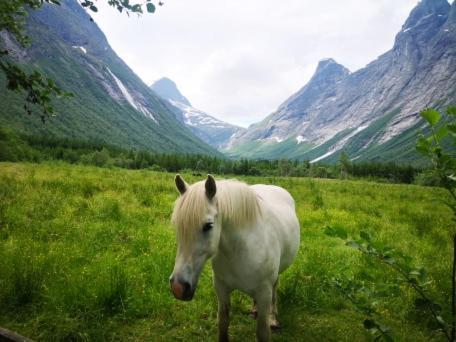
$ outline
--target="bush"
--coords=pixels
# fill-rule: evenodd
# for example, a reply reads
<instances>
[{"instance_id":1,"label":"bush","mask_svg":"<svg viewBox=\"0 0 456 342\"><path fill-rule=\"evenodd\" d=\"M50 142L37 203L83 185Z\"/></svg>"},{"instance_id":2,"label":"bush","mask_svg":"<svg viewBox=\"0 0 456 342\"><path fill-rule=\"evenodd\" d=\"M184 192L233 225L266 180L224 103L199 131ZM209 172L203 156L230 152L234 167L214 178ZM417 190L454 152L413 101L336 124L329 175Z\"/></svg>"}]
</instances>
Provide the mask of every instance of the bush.
<instances>
[{"instance_id":1,"label":"bush","mask_svg":"<svg viewBox=\"0 0 456 342\"><path fill-rule=\"evenodd\" d=\"M83 164L92 165L100 167L111 166L113 165L113 161L110 158L109 151L105 148L104 148L100 151L96 151L92 153L83 155L80 160Z\"/></svg>"},{"instance_id":2,"label":"bush","mask_svg":"<svg viewBox=\"0 0 456 342\"><path fill-rule=\"evenodd\" d=\"M434 173L426 172L427 171L420 173L415 177L414 182L415 184L425 186L440 186L441 184L439 177Z\"/></svg>"}]
</instances>

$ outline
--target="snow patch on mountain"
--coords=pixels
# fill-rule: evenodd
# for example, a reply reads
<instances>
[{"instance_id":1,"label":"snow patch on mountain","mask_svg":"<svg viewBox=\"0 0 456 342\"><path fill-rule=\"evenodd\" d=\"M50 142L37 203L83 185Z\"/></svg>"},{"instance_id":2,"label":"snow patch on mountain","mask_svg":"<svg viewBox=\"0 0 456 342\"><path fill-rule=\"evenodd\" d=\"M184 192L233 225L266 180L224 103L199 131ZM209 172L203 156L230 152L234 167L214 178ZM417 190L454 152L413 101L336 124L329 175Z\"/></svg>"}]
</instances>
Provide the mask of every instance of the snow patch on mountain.
<instances>
[{"instance_id":1,"label":"snow patch on mountain","mask_svg":"<svg viewBox=\"0 0 456 342\"><path fill-rule=\"evenodd\" d=\"M423 17L414 25L410 27L404 29L402 32L406 32L411 30L421 25L425 19L432 17L435 14L431 13ZM438 15L439 17L443 15Z\"/></svg>"},{"instance_id":2,"label":"snow patch on mountain","mask_svg":"<svg viewBox=\"0 0 456 342\"><path fill-rule=\"evenodd\" d=\"M277 143L283 142L281 141L285 140L283 138L275 137L274 138Z\"/></svg>"},{"instance_id":3,"label":"snow patch on mountain","mask_svg":"<svg viewBox=\"0 0 456 342\"><path fill-rule=\"evenodd\" d=\"M370 125L362 125L354 130L354 131L350 133L340 140L329 149L326 153L321 156L310 161L312 163L322 160L340 150L344 147L349 140L362 131L368 127Z\"/></svg>"},{"instance_id":4,"label":"snow patch on mountain","mask_svg":"<svg viewBox=\"0 0 456 342\"><path fill-rule=\"evenodd\" d=\"M307 141L308 140L301 135L298 135L296 138L297 143L298 145L302 143Z\"/></svg>"},{"instance_id":5,"label":"snow patch on mountain","mask_svg":"<svg viewBox=\"0 0 456 342\"><path fill-rule=\"evenodd\" d=\"M134 98L120 79L108 68L107 69L108 71L112 77L115 81L123 96L126 101L135 109L151 119L157 124L159 124L158 122L152 113L143 105L139 102L134 100Z\"/></svg>"},{"instance_id":6,"label":"snow patch on mountain","mask_svg":"<svg viewBox=\"0 0 456 342\"><path fill-rule=\"evenodd\" d=\"M225 128L230 127L230 125L209 115L206 113L193 107L180 102L169 99L169 102L174 106L178 108L182 111L184 118L184 124L191 126L209 126L217 128Z\"/></svg>"},{"instance_id":7,"label":"snow patch on mountain","mask_svg":"<svg viewBox=\"0 0 456 342\"><path fill-rule=\"evenodd\" d=\"M84 54L87 54L87 49L85 47L81 46L71 46L76 49L80 49Z\"/></svg>"}]
</instances>

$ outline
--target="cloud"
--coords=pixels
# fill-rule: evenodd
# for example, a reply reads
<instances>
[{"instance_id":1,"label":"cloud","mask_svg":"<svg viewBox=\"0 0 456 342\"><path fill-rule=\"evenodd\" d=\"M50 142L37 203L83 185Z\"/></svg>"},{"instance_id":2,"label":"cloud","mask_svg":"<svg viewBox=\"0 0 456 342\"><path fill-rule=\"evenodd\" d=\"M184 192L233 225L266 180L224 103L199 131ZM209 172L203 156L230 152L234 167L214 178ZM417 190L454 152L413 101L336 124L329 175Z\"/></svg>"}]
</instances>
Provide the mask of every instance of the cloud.
<instances>
[{"instance_id":1,"label":"cloud","mask_svg":"<svg viewBox=\"0 0 456 342\"><path fill-rule=\"evenodd\" d=\"M194 106L228 122L245 126L260 120L275 110L279 105L308 81L312 75L319 60L328 57L333 58L353 71L359 69L392 47L395 37L417 0L327 0L323 1L305 0L290 0L283 2L264 0L241 1L203 0L198 1L178 0L169 0L152 15L146 14L139 18L122 16L114 10L100 4L100 13L93 15L96 21L105 33L112 47L148 85L160 77L166 76L174 80L182 92Z\"/></svg>"}]
</instances>

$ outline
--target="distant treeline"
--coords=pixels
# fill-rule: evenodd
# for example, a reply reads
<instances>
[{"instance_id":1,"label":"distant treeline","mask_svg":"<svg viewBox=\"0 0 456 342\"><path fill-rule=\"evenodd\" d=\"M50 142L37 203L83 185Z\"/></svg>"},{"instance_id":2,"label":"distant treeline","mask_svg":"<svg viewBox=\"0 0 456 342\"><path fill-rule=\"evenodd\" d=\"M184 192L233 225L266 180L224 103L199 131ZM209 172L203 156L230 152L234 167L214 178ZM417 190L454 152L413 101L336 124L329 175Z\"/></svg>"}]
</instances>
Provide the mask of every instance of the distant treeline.
<instances>
[{"instance_id":1,"label":"distant treeline","mask_svg":"<svg viewBox=\"0 0 456 342\"><path fill-rule=\"evenodd\" d=\"M336 178L371 178L385 181L401 183L413 183L422 171L409 165L400 165L392 163L384 163L370 162L354 163L343 153L338 163L331 165L294 160L254 160L244 159L234 160L196 154L156 154L145 151L128 150L98 142L91 142L75 140L64 138L36 136L20 136L4 129L0 129L0 161L23 161L40 162L50 160L61 160L70 163L75 163L105 167L117 167L129 169L150 169L156 171L206 173L206 172L224 175L282 176L299 177Z\"/></svg>"}]
</instances>

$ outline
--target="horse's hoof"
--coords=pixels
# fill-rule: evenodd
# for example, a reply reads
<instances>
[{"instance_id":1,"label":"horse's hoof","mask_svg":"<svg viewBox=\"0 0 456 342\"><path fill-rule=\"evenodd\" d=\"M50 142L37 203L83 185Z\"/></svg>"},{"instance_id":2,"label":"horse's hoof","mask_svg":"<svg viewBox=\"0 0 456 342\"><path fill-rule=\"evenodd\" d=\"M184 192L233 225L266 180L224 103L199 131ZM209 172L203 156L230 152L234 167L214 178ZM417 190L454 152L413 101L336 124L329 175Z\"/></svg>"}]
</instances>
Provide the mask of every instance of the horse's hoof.
<instances>
[{"instance_id":1,"label":"horse's hoof","mask_svg":"<svg viewBox=\"0 0 456 342\"><path fill-rule=\"evenodd\" d=\"M279 331L281 329L280 325L278 321L274 321L276 322L271 322L270 325L270 329L273 331Z\"/></svg>"},{"instance_id":2,"label":"horse's hoof","mask_svg":"<svg viewBox=\"0 0 456 342\"><path fill-rule=\"evenodd\" d=\"M254 319L256 319L258 314L258 313L256 309L257 308L253 308L249 313L249 316Z\"/></svg>"}]
</instances>

